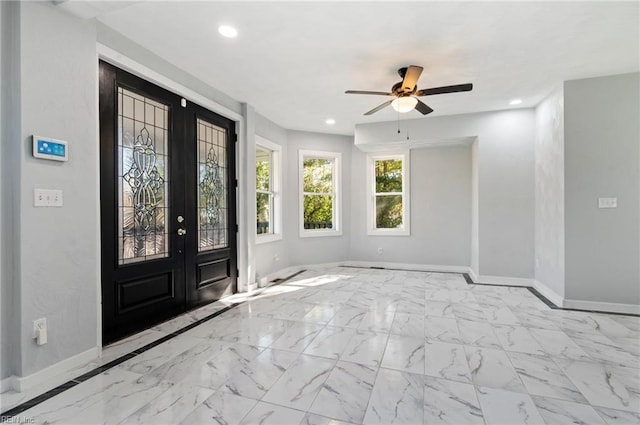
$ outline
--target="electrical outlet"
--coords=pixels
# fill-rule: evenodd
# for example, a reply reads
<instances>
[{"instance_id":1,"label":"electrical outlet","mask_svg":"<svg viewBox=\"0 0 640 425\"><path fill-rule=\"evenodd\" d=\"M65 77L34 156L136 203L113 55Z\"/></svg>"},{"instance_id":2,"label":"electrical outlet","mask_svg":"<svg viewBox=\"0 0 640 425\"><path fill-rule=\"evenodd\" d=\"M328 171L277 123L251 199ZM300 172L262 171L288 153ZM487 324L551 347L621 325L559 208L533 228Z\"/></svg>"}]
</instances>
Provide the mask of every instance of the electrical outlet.
<instances>
[{"instance_id":1,"label":"electrical outlet","mask_svg":"<svg viewBox=\"0 0 640 425\"><path fill-rule=\"evenodd\" d=\"M278 262L279 260L280 259L278 254L274 254L273 259L273 261Z\"/></svg>"},{"instance_id":2,"label":"electrical outlet","mask_svg":"<svg viewBox=\"0 0 640 425\"><path fill-rule=\"evenodd\" d=\"M33 337L36 341L37 345L42 345L46 344L48 339L47 337L48 331L47 326L47 322L46 318L41 318L33 321Z\"/></svg>"},{"instance_id":3,"label":"electrical outlet","mask_svg":"<svg viewBox=\"0 0 640 425\"><path fill-rule=\"evenodd\" d=\"M384 251L383 248L379 247L377 250L378 255L382 255Z\"/></svg>"}]
</instances>

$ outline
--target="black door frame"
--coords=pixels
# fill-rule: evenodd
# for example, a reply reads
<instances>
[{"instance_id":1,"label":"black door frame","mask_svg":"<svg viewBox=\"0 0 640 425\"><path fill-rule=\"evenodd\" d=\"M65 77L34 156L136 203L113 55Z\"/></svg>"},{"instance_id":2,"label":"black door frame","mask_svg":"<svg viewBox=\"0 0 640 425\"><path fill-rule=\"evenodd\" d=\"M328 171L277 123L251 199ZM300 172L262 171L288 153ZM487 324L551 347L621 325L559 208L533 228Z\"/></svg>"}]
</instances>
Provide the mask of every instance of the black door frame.
<instances>
[{"instance_id":1,"label":"black door frame","mask_svg":"<svg viewBox=\"0 0 640 425\"><path fill-rule=\"evenodd\" d=\"M235 143L236 139L235 122L189 102L185 109L182 97L108 63L100 59L100 145L101 251L102 339L104 344L141 330L196 307L218 299L222 293L219 289L211 290L215 285L208 284L199 290L197 281L199 273L195 266L198 262L215 261L216 255L198 255L196 246L197 227L196 222L197 172L195 144L189 148L189 141L195 141L193 131L196 113L207 121L227 129L229 176L228 185L229 228L229 255L232 259L229 269L233 294L237 291L237 263L238 259L237 234L236 173ZM171 179L183 183L170 185L170 199L169 212L166 218L170 247L169 259L151 260L138 264L118 266L118 247L116 236L118 215L116 198L117 154L117 122L115 108L118 87L123 87L170 106L170 140L176 140L168 147L171 157ZM155 300L152 307L147 306L153 317L149 319L132 316L128 323L117 323L115 307L120 295L114 288L117 279L126 279L128 271L135 269L139 277L157 275L161 267L172 270L173 286L163 299ZM189 230L184 237L175 237L178 228L183 226L174 219L179 215L186 217L185 227Z\"/></svg>"}]
</instances>

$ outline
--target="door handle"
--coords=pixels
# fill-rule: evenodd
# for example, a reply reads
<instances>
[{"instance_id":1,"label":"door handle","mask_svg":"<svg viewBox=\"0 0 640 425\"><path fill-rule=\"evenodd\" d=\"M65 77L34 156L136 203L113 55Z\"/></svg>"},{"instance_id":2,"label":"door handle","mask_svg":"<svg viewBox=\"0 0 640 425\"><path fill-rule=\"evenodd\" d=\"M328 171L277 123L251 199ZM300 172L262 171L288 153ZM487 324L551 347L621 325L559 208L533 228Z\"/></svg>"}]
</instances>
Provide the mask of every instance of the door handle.
<instances>
[{"instance_id":1,"label":"door handle","mask_svg":"<svg viewBox=\"0 0 640 425\"><path fill-rule=\"evenodd\" d=\"M180 228L177 230L177 234L181 236L185 235L187 233L185 229L184 228Z\"/></svg>"},{"instance_id":2,"label":"door handle","mask_svg":"<svg viewBox=\"0 0 640 425\"><path fill-rule=\"evenodd\" d=\"M177 221L178 223L182 223L184 221L184 217L180 215L177 216Z\"/></svg>"}]
</instances>

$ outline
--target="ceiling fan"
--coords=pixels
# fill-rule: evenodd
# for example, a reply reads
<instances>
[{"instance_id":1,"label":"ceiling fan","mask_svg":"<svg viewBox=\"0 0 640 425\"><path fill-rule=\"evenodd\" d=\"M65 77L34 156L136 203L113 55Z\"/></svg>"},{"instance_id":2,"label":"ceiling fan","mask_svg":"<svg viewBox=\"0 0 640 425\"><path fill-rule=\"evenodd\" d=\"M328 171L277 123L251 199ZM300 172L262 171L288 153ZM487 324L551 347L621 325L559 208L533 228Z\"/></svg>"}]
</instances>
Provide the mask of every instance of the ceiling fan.
<instances>
[{"instance_id":1,"label":"ceiling fan","mask_svg":"<svg viewBox=\"0 0 640 425\"><path fill-rule=\"evenodd\" d=\"M458 92L471 91L473 86L471 83L439 87L417 90L417 82L424 68L420 66L411 65L411 66L398 69L398 73L403 80L393 85L390 92L363 91L353 90L348 90L344 92L347 94L358 94L377 95L392 96L396 98L389 100L367 112L363 115L370 115L390 105L397 111L401 113L408 112L414 109L426 116L434 110L416 97Z\"/></svg>"}]
</instances>

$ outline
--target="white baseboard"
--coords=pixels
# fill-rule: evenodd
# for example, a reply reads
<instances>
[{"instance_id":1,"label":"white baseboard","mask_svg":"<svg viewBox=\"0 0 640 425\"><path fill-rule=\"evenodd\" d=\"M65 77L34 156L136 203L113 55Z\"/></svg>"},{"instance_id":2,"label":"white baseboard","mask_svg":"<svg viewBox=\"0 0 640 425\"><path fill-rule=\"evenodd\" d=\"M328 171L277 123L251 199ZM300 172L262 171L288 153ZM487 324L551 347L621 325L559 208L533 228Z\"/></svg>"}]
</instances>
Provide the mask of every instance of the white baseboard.
<instances>
[{"instance_id":1,"label":"white baseboard","mask_svg":"<svg viewBox=\"0 0 640 425\"><path fill-rule=\"evenodd\" d=\"M343 261L345 262L337 263L338 265L356 267L379 267L391 269L424 271L427 272L440 272L463 273L469 273L469 266L436 265L414 264L403 263L387 262L357 261Z\"/></svg>"},{"instance_id":2,"label":"white baseboard","mask_svg":"<svg viewBox=\"0 0 640 425\"><path fill-rule=\"evenodd\" d=\"M605 313L610 312L628 314L640 314L640 305L603 302L599 302L579 300L573 300L565 299L563 303L563 307L573 309L591 310Z\"/></svg>"},{"instance_id":3,"label":"white baseboard","mask_svg":"<svg viewBox=\"0 0 640 425\"><path fill-rule=\"evenodd\" d=\"M472 281L477 282L478 280L478 276L476 272L474 271L472 267L469 267L467 273L468 273L472 280Z\"/></svg>"},{"instance_id":4,"label":"white baseboard","mask_svg":"<svg viewBox=\"0 0 640 425\"><path fill-rule=\"evenodd\" d=\"M563 297L548 286L542 282L534 279L534 284L533 286L538 292L555 305L560 308L564 307L564 301L565 301Z\"/></svg>"},{"instance_id":5,"label":"white baseboard","mask_svg":"<svg viewBox=\"0 0 640 425\"><path fill-rule=\"evenodd\" d=\"M534 287L534 279L499 276L480 275L476 279L472 279L479 284L506 285L511 286Z\"/></svg>"},{"instance_id":6,"label":"white baseboard","mask_svg":"<svg viewBox=\"0 0 640 425\"><path fill-rule=\"evenodd\" d=\"M4 393L5 392L13 389L12 386L12 381L13 377L11 376L0 380L0 393Z\"/></svg>"},{"instance_id":7,"label":"white baseboard","mask_svg":"<svg viewBox=\"0 0 640 425\"><path fill-rule=\"evenodd\" d=\"M83 366L100 356L100 347L93 347L93 348L63 360L25 377L12 376L10 379L10 389L20 392L33 388L45 382L53 380L59 377L65 378L64 373L76 368ZM67 379L63 379L59 384L65 383Z\"/></svg>"}]
</instances>

